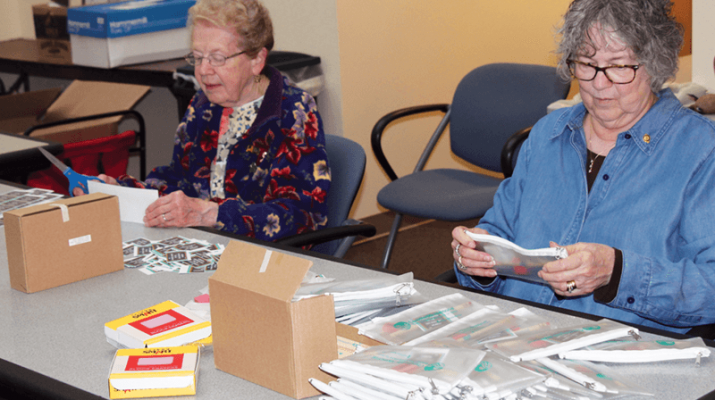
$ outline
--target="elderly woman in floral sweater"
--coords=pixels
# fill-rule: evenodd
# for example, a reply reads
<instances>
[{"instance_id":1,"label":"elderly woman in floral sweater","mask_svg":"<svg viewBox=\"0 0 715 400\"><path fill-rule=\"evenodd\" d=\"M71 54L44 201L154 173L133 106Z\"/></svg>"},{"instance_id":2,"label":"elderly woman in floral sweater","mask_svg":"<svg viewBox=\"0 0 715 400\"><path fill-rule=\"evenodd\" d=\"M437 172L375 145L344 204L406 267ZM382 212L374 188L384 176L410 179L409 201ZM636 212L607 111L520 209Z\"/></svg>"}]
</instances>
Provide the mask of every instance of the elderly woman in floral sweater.
<instances>
[{"instance_id":1,"label":"elderly woman in floral sweater","mask_svg":"<svg viewBox=\"0 0 715 400\"><path fill-rule=\"evenodd\" d=\"M322 124L314 99L307 93L293 86L275 69L265 64L268 52L273 46L272 25L266 9L255 0L200 0L190 11L192 34L192 52L187 55L187 61L195 67L195 75L202 88L193 98L177 130L171 165L155 168L143 183L126 175L116 180L100 175L105 182L127 186L157 188L162 196L147 208L144 221L147 226L167 227L212 226L226 231L270 241L301 232L315 230L327 223L327 207L325 199L331 184Z\"/></svg>"}]
</instances>

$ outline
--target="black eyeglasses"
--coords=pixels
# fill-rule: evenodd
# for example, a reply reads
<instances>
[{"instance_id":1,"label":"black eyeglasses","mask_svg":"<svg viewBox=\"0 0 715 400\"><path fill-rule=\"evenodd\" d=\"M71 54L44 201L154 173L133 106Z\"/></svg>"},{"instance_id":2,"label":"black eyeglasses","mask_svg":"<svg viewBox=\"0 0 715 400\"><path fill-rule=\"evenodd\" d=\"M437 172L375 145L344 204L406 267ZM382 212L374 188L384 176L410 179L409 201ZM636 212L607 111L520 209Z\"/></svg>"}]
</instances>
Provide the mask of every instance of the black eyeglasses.
<instances>
[{"instance_id":1,"label":"black eyeglasses","mask_svg":"<svg viewBox=\"0 0 715 400\"><path fill-rule=\"evenodd\" d=\"M577 79L583 81L591 81L595 79L599 71L602 71L608 80L615 84L627 84L633 82L636 76L636 72L640 67L640 65L613 65L605 67L601 67L575 60L569 60L568 63L569 69L572 75Z\"/></svg>"},{"instance_id":2,"label":"black eyeglasses","mask_svg":"<svg viewBox=\"0 0 715 400\"><path fill-rule=\"evenodd\" d=\"M236 57L247 52L245 50L238 53L228 56L224 56L220 54L210 54L205 57L197 56L192 53L187 54L184 58L189 64L193 66L200 65L204 59L208 59L211 66L218 67L225 65L226 61L231 58Z\"/></svg>"}]
</instances>

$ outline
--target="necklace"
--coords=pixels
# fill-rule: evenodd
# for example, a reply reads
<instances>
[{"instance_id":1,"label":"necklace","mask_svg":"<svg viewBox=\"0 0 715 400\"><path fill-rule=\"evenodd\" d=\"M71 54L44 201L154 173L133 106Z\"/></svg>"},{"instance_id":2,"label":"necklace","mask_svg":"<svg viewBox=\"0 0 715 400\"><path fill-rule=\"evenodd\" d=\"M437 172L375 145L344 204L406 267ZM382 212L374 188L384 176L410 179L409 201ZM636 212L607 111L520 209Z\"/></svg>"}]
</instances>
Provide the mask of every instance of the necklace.
<instances>
[{"instance_id":1,"label":"necklace","mask_svg":"<svg viewBox=\"0 0 715 400\"><path fill-rule=\"evenodd\" d=\"M589 146L590 148L594 148L592 143L592 139L594 132L595 134L595 129L593 123L593 117L589 115L589 123L591 127L591 133L588 140ZM596 156L590 159L590 161L588 169L588 174L592 173L594 164L596 160L599 156L601 156L605 158L605 156L592 150L592 152L597 155ZM614 146L613 146L606 151L607 154L615 145L614 143Z\"/></svg>"}]
</instances>

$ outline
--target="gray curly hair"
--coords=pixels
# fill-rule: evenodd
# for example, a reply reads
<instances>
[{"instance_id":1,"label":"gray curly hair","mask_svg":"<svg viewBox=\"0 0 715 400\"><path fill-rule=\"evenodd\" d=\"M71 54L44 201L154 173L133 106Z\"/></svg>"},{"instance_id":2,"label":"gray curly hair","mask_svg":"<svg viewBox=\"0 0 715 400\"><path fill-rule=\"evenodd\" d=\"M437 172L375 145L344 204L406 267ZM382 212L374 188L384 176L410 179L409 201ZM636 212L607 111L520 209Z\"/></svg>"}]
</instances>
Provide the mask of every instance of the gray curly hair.
<instances>
[{"instance_id":1,"label":"gray curly hair","mask_svg":"<svg viewBox=\"0 0 715 400\"><path fill-rule=\"evenodd\" d=\"M623 42L635 55L639 63L643 65L651 79L650 88L655 93L659 91L665 82L674 77L678 69L678 57L683 41L683 27L671 15L671 1L664 0L573 0L563 19L563 25L557 32L562 36L557 52L560 56L557 68L560 75L566 79L571 77L567 61L579 55L591 56L596 52L593 40L587 32L594 24L599 24L603 27L612 29L615 36Z\"/></svg>"}]
</instances>

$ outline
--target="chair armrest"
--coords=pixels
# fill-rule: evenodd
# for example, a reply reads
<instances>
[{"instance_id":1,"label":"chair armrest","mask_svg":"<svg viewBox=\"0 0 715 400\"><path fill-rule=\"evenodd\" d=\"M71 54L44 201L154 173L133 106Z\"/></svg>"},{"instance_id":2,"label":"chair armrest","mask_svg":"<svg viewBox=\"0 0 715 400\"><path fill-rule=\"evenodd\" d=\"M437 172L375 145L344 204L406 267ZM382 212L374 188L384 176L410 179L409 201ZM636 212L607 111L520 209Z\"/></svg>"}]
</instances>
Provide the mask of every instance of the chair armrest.
<instances>
[{"instance_id":1,"label":"chair armrest","mask_svg":"<svg viewBox=\"0 0 715 400\"><path fill-rule=\"evenodd\" d=\"M523 142L527 139L531 130L531 126L513 134L506 142L502 149L501 156L501 168L505 178L510 177L514 171L514 162L518 156L518 150Z\"/></svg>"},{"instance_id":2,"label":"chair armrest","mask_svg":"<svg viewBox=\"0 0 715 400\"><path fill-rule=\"evenodd\" d=\"M355 225L345 225L317 230L300 234L293 235L276 241L278 243L293 247L299 247L310 244L315 245L326 242L347 237L361 235L359 236L371 237L375 235L376 231L375 225L360 223Z\"/></svg>"},{"instance_id":3,"label":"chair armrest","mask_svg":"<svg viewBox=\"0 0 715 400\"><path fill-rule=\"evenodd\" d=\"M144 180L146 176L146 136L145 123L144 119L140 113L134 110L121 110L123 111L118 111L68 119L35 125L26 130L22 135L30 137L31 133L37 130L61 125L65 125L74 123L100 119L122 115L135 117L139 126L135 132L140 141L138 147L130 149L131 152L140 152L140 179Z\"/></svg>"},{"instance_id":4,"label":"chair armrest","mask_svg":"<svg viewBox=\"0 0 715 400\"><path fill-rule=\"evenodd\" d=\"M405 108L391 112L380 118L373 128L371 136L371 143L373 151L379 163L392 182L398 178L393 169L390 165L385 156L381 144L381 140L383 132L390 123L398 119L417 114L438 111L447 113L449 109L449 104L431 104Z\"/></svg>"}]
</instances>

